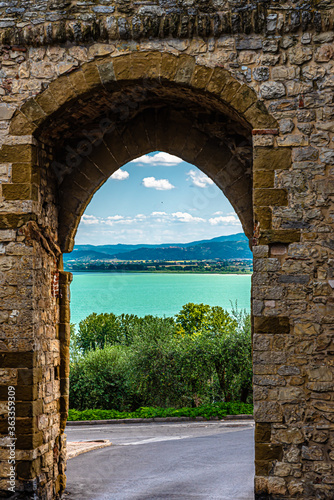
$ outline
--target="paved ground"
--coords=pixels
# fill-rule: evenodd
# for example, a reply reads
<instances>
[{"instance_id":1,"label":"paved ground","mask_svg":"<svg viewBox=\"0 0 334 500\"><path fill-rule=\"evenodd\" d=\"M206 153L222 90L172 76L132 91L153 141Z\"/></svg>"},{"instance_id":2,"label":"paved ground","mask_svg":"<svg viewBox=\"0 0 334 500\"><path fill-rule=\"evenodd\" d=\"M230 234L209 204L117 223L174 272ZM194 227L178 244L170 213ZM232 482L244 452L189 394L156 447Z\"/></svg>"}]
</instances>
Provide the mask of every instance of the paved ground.
<instances>
[{"instance_id":1,"label":"paved ground","mask_svg":"<svg viewBox=\"0 0 334 500\"><path fill-rule=\"evenodd\" d=\"M113 446L83 454L69 461L67 471L68 478L66 496L68 500L224 500L253 500L253 458L253 429L251 425L244 427L229 427L219 422L212 422L200 423L184 423L88 426L67 428L68 441L103 439L111 439Z\"/></svg>"}]
</instances>

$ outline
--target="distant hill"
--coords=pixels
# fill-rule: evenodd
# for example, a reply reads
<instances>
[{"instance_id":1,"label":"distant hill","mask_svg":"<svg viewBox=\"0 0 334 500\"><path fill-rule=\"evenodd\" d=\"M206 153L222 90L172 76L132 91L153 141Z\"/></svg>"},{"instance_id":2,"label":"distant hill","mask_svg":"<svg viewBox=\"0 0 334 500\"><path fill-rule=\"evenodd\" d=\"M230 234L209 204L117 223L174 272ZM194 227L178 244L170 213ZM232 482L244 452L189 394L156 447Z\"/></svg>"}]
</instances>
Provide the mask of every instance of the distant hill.
<instances>
[{"instance_id":1,"label":"distant hill","mask_svg":"<svg viewBox=\"0 0 334 500\"><path fill-rule=\"evenodd\" d=\"M176 260L206 260L217 259L221 260L242 259L252 259L252 254L249 248L248 240L244 233L239 233L233 235L223 236L207 240L196 241L182 244L178 243L172 244L148 245L125 245L121 244L115 245L76 245L72 253L68 254L64 254L64 262L72 261L85 262L117 259L130 261L133 260L159 260L163 261Z\"/></svg>"},{"instance_id":2,"label":"distant hill","mask_svg":"<svg viewBox=\"0 0 334 500\"><path fill-rule=\"evenodd\" d=\"M147 248L145 247L134 250L130 252L122 253L119 257L125 260L157 260L166 261L170 260L174 261L185 260L210 260L214 259L227 260L239 258L240 259L244 259L251 258L252 255L249 249L248 243L244 241L239 242L203 243L187 247L173 246L161 248Z\"/></svg>"}]
</instances>

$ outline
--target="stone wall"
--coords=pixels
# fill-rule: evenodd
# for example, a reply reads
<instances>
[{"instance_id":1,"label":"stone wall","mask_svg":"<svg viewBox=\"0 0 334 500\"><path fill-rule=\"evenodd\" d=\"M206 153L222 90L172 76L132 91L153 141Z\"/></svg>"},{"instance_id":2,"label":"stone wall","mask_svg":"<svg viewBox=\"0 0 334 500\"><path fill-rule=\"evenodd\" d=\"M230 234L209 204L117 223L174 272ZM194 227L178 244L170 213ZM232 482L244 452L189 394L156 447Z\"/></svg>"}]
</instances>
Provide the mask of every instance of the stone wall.
<instances>
[{"instance_id":1,"label":"stone wall","mask_svg":"<svg viewBox=\"0 0 334 500\"><path fill-rule=\"evenodd\" d=\"M321 32L333 29L333 0L288 0L281 2L266 0L162 0L143 1L125 0L84 1L66 0L17 0L13 2L1 2L0 7L0 20L2 31L1 40L3 44L18 44L43 45L54 42L59 43L73 42L78 43L88 43L94 41L122 40L150 38L165 38L188 39L194 37L218 37L224 34L265 34L270 36L290 33L314 31Z\"/></svg>"},{"instance_id":2,"label":"stone wall","mask_svg":"<svg viewBox=\"0 0 334 500\"><path fill-rule=\"evenodd\" d=\"M69 274L62 272L62 251L70 251L80 217L93 194L115 169L143 153L160 149L186 158L207 173L231 200L253 245L254 267L252 298L254 335L254 384L256 431L256 499L333 499L334 429L333 237L333 204L334 62L333 1L272 3L266 2L171 2L54 2L45 3L13 2L0 6L2 34L0 81L0 356L1 444L0 489L6 490L8 444L6 402L8 384L17 387L17 488L23 498L60 498L65 485L65 427L68 404L69 310Z\"/></svg>"}]
</instances>

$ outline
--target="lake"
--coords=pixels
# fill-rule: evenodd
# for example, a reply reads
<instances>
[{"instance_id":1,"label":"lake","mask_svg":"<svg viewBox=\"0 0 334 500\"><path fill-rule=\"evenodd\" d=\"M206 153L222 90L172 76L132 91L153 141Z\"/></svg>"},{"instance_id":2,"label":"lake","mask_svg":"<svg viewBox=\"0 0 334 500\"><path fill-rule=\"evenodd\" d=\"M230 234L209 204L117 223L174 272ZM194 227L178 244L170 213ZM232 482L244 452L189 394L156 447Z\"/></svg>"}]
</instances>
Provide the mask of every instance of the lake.
<instances>
[{"instance_id":1,"label":"lake","mask_svg":"<svg viewBox=\"0 0 334 500\"><path fill-rule=\"evenodd\" d=\"M220 306L230 311L232 303L238 302L238 308L250 311L251 275L216 274L150 273L79 272L74 272L71 287L71 322L77 324L91 313L113 313L117 315L125 313L143 316L148 314L160 316L172 316L179 312L182 306L188 302L203 303L213 306Z\"/></svg>"}]
</instances>

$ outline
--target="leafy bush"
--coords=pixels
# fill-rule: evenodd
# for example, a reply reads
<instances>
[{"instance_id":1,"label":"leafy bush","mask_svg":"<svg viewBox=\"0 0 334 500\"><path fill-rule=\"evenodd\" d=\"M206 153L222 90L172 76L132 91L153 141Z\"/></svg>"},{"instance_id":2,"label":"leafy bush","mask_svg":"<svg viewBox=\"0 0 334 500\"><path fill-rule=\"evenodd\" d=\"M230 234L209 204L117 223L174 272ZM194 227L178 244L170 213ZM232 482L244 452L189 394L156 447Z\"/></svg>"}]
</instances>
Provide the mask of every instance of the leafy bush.
<instances>
[{"instance_id":1,"label":"leafy bush","mask_svg":"<svg viewBox=\"0 0 334 500\"><path fill-rule=\"evenodd\" d=\"M129 408L134 404L133 395L128 385L126 372L127 356L126 348L122 346L106 346L102 349L98 349L88 352L74 363L70 364L70 406L79 410L84 410L91 407L107 409L118 408Z\"/></svg>"},{"instance_id":2,"label":"leafy bush","mask_svg":"<svg viewBox=\"0 0 334 500\"><path fill-rule=\"evenodd\" d=\"M206 405L195 408L182 408L178 409L172 408L146 407L142 407L133 412L121 412L114 410L101 410L97 409L80 411L76 410L69 410L68 421L80 421L136 418L156 418L179 417L188 417L192 418L201 417L208 419L225 417L226 415L253 414L253 405L236 402L230 403L217 403L210 405Z\"/></svg>"},{"instance_id":3,"label":"leafy bush","mask_svg":"<svg viewBox=\"0 0 334 500\"><path fill-rule=\"evenodd\" d=\"M70 396L70 407L77 410L85 410L91 408L125 411L134 410L139 407L178 408L204 408L206 404L240 401L244 403L252 403L252 352L250 322L249 316L234 309L231 315L221 308L189 303L184 306L175 318L161 318L150 316L139 318L133 315L93 314L80 323L78 332L72 335L71 347Z\"/></svg>"}]
</instances>

